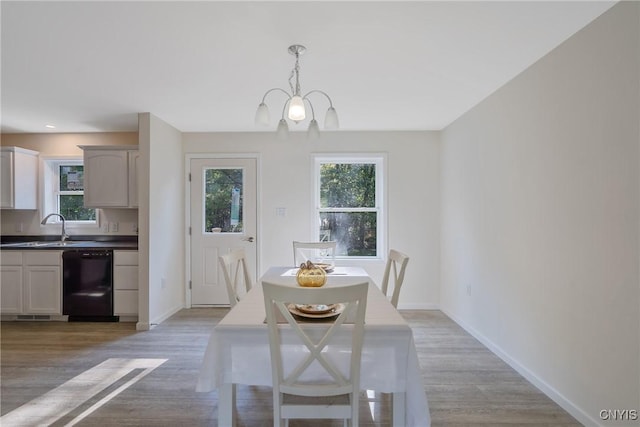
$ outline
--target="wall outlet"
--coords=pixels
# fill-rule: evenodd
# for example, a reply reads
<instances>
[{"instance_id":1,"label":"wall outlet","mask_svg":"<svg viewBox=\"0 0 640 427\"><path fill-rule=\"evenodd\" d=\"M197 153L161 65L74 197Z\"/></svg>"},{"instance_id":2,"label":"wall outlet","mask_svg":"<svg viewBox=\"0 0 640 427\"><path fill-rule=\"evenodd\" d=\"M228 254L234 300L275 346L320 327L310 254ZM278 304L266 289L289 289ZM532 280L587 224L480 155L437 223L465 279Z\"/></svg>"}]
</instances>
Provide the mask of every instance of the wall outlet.
<instances>
[{"instance_id":1,"label":"wall outlet","mask_svg":"<svg viewBox=\"0 0 640 427\"><path fill-rule=\"evenodd\" d=\"M23 232L24 230L24 225L21 221L20 223L16 223L15 231L18 232Z\"/></svg>"},{"instance_id":2,"label":"wall outlet","mask_svg":"<svg viewBox=\"0 0 640 427\"><path fill-rule=\"evenodd\" d=\"M101 229L103 233L108 233L109 231L109 224L110 223L106 222L101 225Z\"/></svg>"},{"instance_id":3,"label":"wall outlet","mask_svg":"<svg viewBox=\"0 0 640 427\"><path fill-rule=\"evenodd\" d=\"M110 223L110 231L113 232L118 232L119 228L119 223L117 222L114 222Z\"/></svg>"},{"instance_id":4,"label":"wall outlet","mask_svg":"<svg viewBox=\"0 0 640 427\"><path fill-rule=\"evenodd\" d=\"M284 207L277 207L276 210L276 216L281 217L286 217L286 208Z\"/></svg>"}]
</instances>

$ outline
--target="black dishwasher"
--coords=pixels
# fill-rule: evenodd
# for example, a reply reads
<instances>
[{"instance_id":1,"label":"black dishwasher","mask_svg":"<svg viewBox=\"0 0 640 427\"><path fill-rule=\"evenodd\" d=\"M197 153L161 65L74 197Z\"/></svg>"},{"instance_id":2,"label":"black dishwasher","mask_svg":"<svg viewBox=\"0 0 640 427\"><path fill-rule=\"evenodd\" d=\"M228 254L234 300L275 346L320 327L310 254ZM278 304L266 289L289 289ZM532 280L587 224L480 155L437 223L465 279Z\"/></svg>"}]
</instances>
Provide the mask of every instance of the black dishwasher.
<instances>
[{"instance_id":1,"label":"black dishwasher","mask_svg":"<svg viewBox=\"0 0 640 427\"><path fill-rule=\"evenodd\" d=\"M113 315L113 250L68 250L63 252L63 314L69 316L68 321L118 321L119 317Z\"/></svg>"}]
</instances>

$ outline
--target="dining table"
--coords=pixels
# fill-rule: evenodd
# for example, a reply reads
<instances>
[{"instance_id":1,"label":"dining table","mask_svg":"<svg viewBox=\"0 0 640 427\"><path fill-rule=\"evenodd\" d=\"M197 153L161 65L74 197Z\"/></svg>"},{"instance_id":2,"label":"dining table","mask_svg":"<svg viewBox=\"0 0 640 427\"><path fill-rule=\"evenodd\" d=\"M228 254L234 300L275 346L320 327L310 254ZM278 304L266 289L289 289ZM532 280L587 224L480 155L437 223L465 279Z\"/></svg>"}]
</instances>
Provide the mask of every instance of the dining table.
<instances>
[{"instance_id":1,"label":"dining table","mask_svg":"<svg viewBox=\"0 0 640 427\"><path fill-rule=\"evenodd\" d=\"M411 327L385 296L363 268L337 266L327 274L326 286L341 286L364 282L369 282L365 318L365 329L361 360L360 388L364 390L392 394L392 426L423 427L430 426L430 415ZM247 294L213 327L203 359L195 391L202 392L218 390L218 426L235 426L235 390L237 384L263 386L272 386L272 379L268 330L261 282L266 282L289 286L298 286L296 279L297 267L270 267ZM291 364L299 348L291 347ZM314 321L309 321L309 327L317 326ZM344 333L349 335L348 325L342 325L347 327ZM283 354L286 363L287 355ZM281 326L286 329L288 325Z\"/></svg>"}]
</instances>

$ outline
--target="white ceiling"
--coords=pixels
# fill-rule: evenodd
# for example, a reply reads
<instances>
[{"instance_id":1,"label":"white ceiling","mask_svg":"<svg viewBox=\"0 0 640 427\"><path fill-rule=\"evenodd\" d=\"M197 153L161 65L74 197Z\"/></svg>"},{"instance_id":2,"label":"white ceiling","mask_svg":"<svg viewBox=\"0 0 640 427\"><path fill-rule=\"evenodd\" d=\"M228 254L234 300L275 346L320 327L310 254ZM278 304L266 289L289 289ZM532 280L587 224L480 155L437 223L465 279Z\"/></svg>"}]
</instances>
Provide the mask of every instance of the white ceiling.
<instances>
[{"instance_id":1,"label":"white ceiling","mask_svg":"<svg viewBox=\"0 0 640 427\"><path fill-rule=\"evenodd\" d=\"M150 112L183 132L254 131L254 112L266 89L276 86L287 88L294 57L286 52L289 45L297 43L307 46L307 53L301 57L301 90L321 89L331 96L344 130L433 130L442 129L613 5L607 1L531 2L436 1L276 2L216 1L130 2L21 2L1 1L1 108L2 132L52 132L44 127L48 123L57 125L53 132L84 132L137 130L137 112ZM274 128L285 98L274 93L268 99ZM328 105L322 98L312 98L321 119Z\"/></svg>"}]
</instances>

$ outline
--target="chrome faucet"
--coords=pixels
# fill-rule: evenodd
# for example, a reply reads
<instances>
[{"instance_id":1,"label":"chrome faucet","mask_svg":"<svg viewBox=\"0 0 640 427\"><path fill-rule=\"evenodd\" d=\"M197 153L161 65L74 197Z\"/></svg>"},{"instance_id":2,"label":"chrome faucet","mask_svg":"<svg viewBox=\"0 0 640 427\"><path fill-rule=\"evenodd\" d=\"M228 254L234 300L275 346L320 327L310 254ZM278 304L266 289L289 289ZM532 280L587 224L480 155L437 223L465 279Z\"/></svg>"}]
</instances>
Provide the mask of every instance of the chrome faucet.
<instances>
[{"instance_id":1,"label":"chrome faucet","mask_svg":"<svg viewBox=\"0 0 640 427\"><path fill-rule=\"evenodd\" d=\"M41 221L42 225L46 224L47 220L52 216L57 216L61 219L62 223L61 236L61 240L59 241L63 242L69 237L66 233L65 226L65 219L63 215L56 213L52 213L48 215Z\"/></svg>"}]
</instances>

